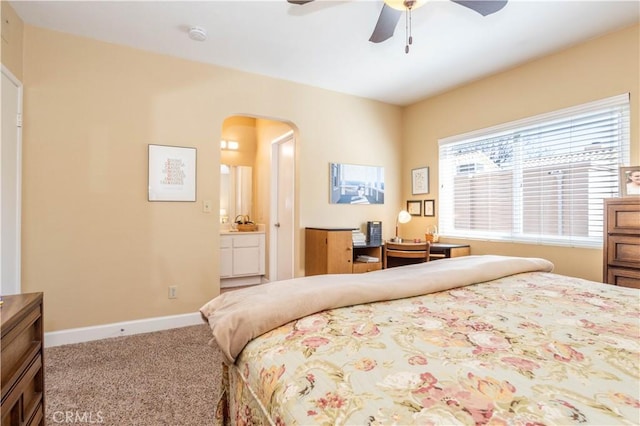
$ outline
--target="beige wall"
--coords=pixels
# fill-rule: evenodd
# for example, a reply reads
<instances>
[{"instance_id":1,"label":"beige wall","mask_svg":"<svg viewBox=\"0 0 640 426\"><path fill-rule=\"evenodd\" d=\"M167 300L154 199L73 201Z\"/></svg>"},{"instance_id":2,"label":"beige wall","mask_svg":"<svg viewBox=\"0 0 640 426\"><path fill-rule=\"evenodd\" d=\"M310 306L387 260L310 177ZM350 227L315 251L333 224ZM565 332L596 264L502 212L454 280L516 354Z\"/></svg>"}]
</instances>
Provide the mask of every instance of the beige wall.
<instances>
[{"instance_id":1,"label":"beige wall","mask_svg":"<svg viewBox=\"0 0 640 426\"><path fill-rule=\"evenodd\" d=\"M230 140L239 142L239 150L221 150L220 160L222 164L249 166L253 167L255 161L257 148L256 125L256 119L252 117L236 116L232 116L225 119L223 123L220 139L226 140Z\"/></svg>"},{"instance_id":2,"label":"beige wall","mask_svg":"<svg viewBox=\"0 0 640 426\"><path fill-rule=\"evenodd\" d=\"M22 80L23 66L23 22L11 6L7 1L1 1L0 6L0 18L1 33L0 54L1 62L17 79Z\"/></svg>"},{"instance_id":3,"label":"beige wall","mask_svg":"<svg viewBox=\"0 0 640 426\"><path fill-rule=\"evenodd\" d=\"M328 204L328 162L335 161L385 166L390 187L399 187L401 108L315 88L108 44L25 25L24 34L24 61L23 236L23 291L45 291L46 308L45 327L48 331L191 312L219 293L218 242L218 214L202 212L202 200L219 200L219 142L226 118L243 115L289 122L296 126L299 167L298 186L299 226L349 226L375 219L390 222L400 201L399 195L384 206L337 206ZM197 203L147 202L147 145L151 143L197 147ZM171 301L167 297L168 285L179 285L179 298Z\"/></svg>"},{"instance_id":4,"label":"beige wall","mask_svg":"<svg viewBox=\"0 0 640 426\"><path fill-rule=\"evenodd\" d=\"M585 43L423 101L406 108L404 112L404 143L402 163L405 171L404 192L405 199L412 199L408 170L429 165L431 182L429 195L421 198L438 198L438 140L444 138L559 109L628 92L631 94L631 165L640 164L639 130L640 124L640 25L632 27ZM559 273L602 281L602 249L574 249L541 245L506 244L483 241L470 241L473 254L503 254L544 257L554 262ZM421 236L428 225L436 223L437 218L416 218L402 228L406 237Z\"/></svg>"},{"instance_id":5,"label":"beige wall","mask_svg":"<svg viewBox=\"0 0 640 426\"><path fill-rule=\"evenodd\" d=\"M223 136L225 119L237 116L260 117L256 122L258 185L257 216L267 218L265 181L268 152L259 146L283 128L295 129L297 154L296 207L298 217L296 243L296 275L302 274L302 235L304 226L358 226L369 220L383 220L384 237L392 236L396 213L410 196L410 169L431 166L431 198L437 198L437 139L628 91L632 94L633 164L640 164L638 144L638 27L603 37L403 109L311 87L149 53L45 30L25 25L23 58L6 60L20 62L25 92L23 150L23 291L44 291L47 311L45 329L49 331L196 311L205 301L218 294L218 214L202 212L202 200L218 200L219 189L220 140ZM147 147L149 143L190 146L198 148L197 203L147 202ZM329 205L328 200L329 161L384 166L388 191L385 205L370 206ZM556 263L558 272L600 280L601 251L472 241L472 253L497 253L547 257ZM407 236L420 236L430 219L416 218L402 229ZM167 286L179 285L179 299L167 299Z\"/></svg>"}]
</instances>

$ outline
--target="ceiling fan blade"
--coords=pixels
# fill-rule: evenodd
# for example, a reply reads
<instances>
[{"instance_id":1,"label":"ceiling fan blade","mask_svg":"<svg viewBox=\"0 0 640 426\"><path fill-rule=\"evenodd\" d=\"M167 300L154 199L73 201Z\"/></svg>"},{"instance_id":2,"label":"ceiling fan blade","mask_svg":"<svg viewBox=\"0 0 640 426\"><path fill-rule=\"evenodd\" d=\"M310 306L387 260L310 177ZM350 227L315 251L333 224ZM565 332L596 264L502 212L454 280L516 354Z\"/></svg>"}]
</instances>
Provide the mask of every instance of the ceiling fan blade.
<instances>
[{"instance_id":1,"label":"ceiling fan blade","mask_svg":"<svg viewBox=\"0 0 640 426\"><path fill-rule=\"evenodd\" d=\"M390 7L386 4L384 4L375 27L369 41L375 43L380 43L392 37L398 22L403 12Z\"/></svg>"},{"instance_id":2,"label":"ceiling fan blade","mask_svg":"<svg viewBox=\"0 0 640 426\"><path fill-rule=\"evenodd\" d=\"M311 2L315 0L287 0L288 3L299 5L303 5Z\"/></svg>"},{"instance_id":3,"label":"ceiling fan blade","mask_svg":"<svg viewBox=\"0 0 640 426\"><path fill-rule=\"evenodd\" d=\"M504 8L507 3L507 0L451 0L452 2L456 3L473 10L479 13L484 16L492 14Z\"/></svg>"}]
</instances>

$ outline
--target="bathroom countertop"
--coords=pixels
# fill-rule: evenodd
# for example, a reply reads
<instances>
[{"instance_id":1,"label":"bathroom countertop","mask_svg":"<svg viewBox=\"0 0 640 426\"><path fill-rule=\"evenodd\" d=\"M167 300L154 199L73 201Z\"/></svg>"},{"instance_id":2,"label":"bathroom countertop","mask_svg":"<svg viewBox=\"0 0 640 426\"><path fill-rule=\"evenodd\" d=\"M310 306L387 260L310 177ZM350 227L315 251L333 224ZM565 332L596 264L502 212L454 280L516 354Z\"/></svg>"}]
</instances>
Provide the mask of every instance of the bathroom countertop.
<instances>
[{"instance_id":1,"label":"bathroom countertop","mask_svg":"<svg viewBox=\"0 0 640 426\"><path fill-rule=\"evenodd\" d=\"M220 230L220 234L222 235L235 234L261 234L265 233L266 229L264 224L258 224L258 230L254 231L240 231L230 228L221 228Z\"/></svg>"}]
</instances>

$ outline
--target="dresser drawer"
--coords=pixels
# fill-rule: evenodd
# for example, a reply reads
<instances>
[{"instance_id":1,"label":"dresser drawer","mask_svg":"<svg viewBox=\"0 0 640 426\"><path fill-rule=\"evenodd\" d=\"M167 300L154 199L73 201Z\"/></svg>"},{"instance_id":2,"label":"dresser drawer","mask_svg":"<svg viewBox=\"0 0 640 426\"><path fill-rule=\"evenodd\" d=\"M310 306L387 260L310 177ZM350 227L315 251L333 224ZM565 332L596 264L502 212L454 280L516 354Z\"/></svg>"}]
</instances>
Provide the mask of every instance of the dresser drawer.
<instances>
[{"instance_id":1,"label":"dresser drawer","mask_svg":"<svg viewBox=\"0 0 640 426\"><path fill-rule=\"evenodd\" d=\"M41 320L40 306L36 306L35 308L26 313L24 317L12 327L8 330L3 330L1 356L1 373L2 395L3 400L7 393L16 381L26 366L41 349L42 345Z\"/></svg>"},{"instance_id":2,"label":"dresser drawer","mask_svg":"<svg viewBox=\"0 0 640 426\"><path fill-rule=\"evenodd\" d=\"M4 426L44 425L45 410L44 401L43 342L44 338L43 327L43 293L24 293L20 294L3 296L2 314L0 316L1 343L0 370L1 381L0 424Z\"/></svg>"},{"instance_id":3,"label":"dresser drawer","mask_svg":"<svg viewBox=\"0 0 640 426\"><path fill-rule=\"evenodd\" d=\"M607 206L607 232L610 234L632 234L637 235L640 231L640 204L636 203L614 203L610 202Z\"/></svg>"},{"instance_id":4,"label":"dresser drawer","mask_svg":"<svg viewBox=\"0 0 640 426\"><path fill-rule=\"evenodd\" d=\"M236 248L257 247L261 247L262 237L263 234L249 234L245 235L233 235L233 247Z\"/></svg>"},{"instance_id":5,"label":"dresser drawer","mask_svg":"<svg viewBox=\"0 0 640 426\"><path fill-rule=\"evenodd\" d=\"M41 402L36 408L36 410L32 418L28 421L27 426L34 426L38 425L39 426L44 424L44 415L43 402Z\"/></svg>"},{"instance_id":6,"label":"dresser drawer","mask_svg":"<svg viewBox=\"0 0 640 426\"><path fill-rule=\"evenodd\" d=\"M608 274L607 281L608 283L620 286L640 289L640 270L636 269L614 268L608 268L607 273Z\"/></svg>"},{"instance_id":7,"label":"dresser drawer","mask_svg":"<svg viewBox=\"0 0 640 426\"><path fill-rule=\"evenodd\" d=\"M636 268L640 268L640 236L622 235L610 235L609 238L607 248L607 263L611 266L618 266Z\"/></svg>"},{"instance_id":8,"label":"dresser drawer","mask_svg":"<svg viewBox=\"0 0 640 426\"><path fill-rule=\"evenodd\" d=\"M27 367L23 374L15 385L2 400L0 411L2 414L2 420L1 424L9 426L28 424L38 424L35 421L39 411L42 412L43 391L42 387L43 379L42 358L39 353Z\"/></svg>"}]
</instances>

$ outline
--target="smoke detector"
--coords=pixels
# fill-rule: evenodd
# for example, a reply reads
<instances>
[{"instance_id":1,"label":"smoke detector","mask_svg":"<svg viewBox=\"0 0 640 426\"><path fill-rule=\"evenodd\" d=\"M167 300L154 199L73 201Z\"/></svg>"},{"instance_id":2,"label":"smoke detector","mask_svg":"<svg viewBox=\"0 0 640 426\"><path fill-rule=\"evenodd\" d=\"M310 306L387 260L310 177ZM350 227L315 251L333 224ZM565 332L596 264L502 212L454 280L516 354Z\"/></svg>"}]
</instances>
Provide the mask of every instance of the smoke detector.
<instances>
[{"instance_id":1,"label":"smoke detector","mask_svg":"<svg viewBox=\"0 0 640 426\"><path fill-rule=\"evenodd\" d=\"M206 30L200 27L191 27L188 32L189 36L192 40L199 41L205 41L207 38L207 34Z\"/></svg>"}]
</instances>

